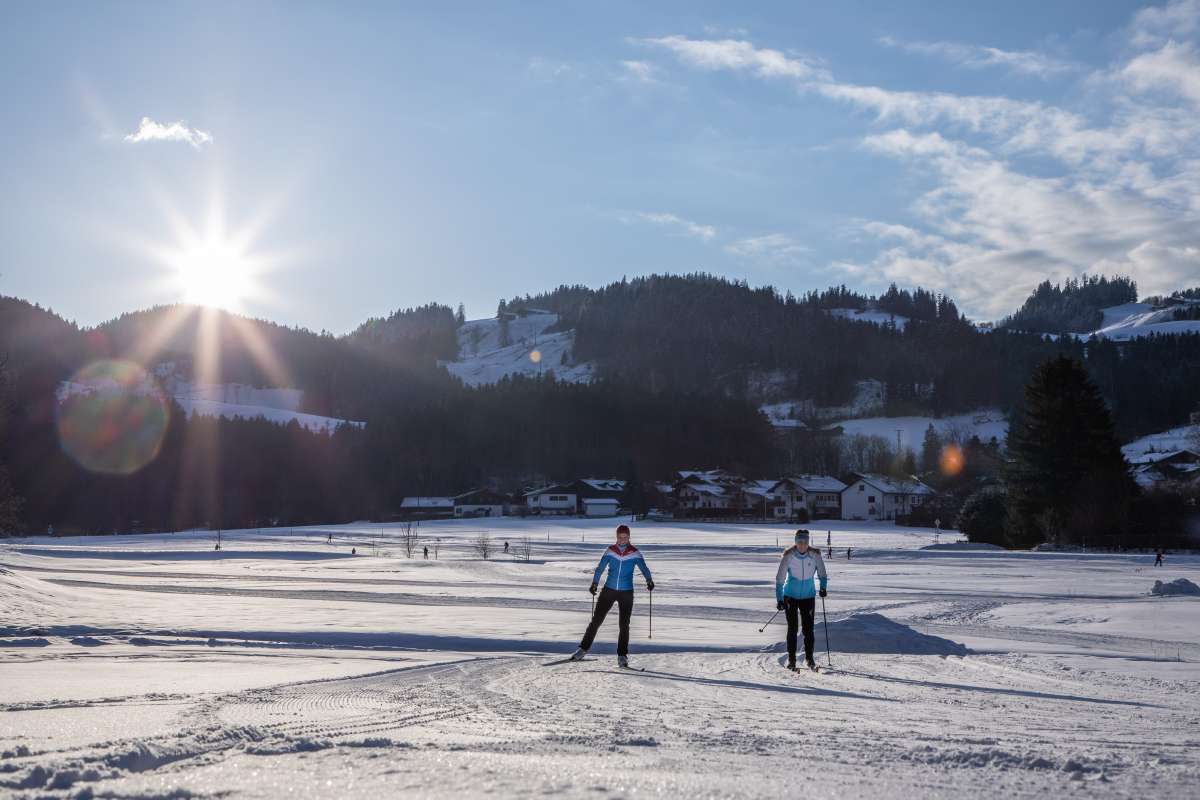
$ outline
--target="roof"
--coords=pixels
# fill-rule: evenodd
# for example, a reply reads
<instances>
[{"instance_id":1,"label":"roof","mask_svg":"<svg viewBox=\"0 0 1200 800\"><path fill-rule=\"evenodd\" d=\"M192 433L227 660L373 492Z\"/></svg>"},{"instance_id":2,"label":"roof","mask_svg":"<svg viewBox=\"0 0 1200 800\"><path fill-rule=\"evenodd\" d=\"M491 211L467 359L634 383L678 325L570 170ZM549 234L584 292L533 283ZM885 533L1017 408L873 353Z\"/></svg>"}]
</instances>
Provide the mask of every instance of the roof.
<instances>
[{"instance_id":1,"label":"roof","mask_svg":"<svg viewBox=\"0 0 1200 800\"><path fill-rule=\"evenodd\" d=\"M846 488L846 484L834 477L821 475L804 474L800 475L790 476L790 479L806 492L826 492L839 493Z\"/></svg>"},{"instance_id":2,"label":"roof","mask_svg":"<svg viewBox=\"0 0 1200 800\"><path fill-rule=\"evenodd\" d=\"M925 495L933 495L934 491L914 476L904 479L897 479L889 476L876 473L855 473L856 478L873 486L886 494Z\"/></svg>"},{"instance_id":3,"label":"roof","mask_svg":"<svg viewBox=\"0 0 1200 800\"><path fill-rule=\"evenodd\" d=\"M402 498L401 508L442 508L446 509L453 508L454 502L452 498L448 497L416 496Z\"/></svg>"},{"instance_id":4,"label":"roof","mask_svg":"<svg viewBox=\"0 0 1200 800\"><path fill-rule=\"evenodd\" d=\"M598 491L621 492L625 491L625 481L616 479L581 478L580 482Z\"/></svg>"},{"instance_id":5,"label":"roof","mask_svg":"<svg viewBox=\"0 0 1200 800\"><path fill-rule=\"evenodd\" d=\"M1184 463L1200 462L1200 455L1191 450L1183 449L1178 449L1166 452L1146 452L1129 460L1131 464L1154 464L1174 461Z\"/></svg>"},{"instance_id":6,"label":"roof","mask_svg":"<svg viewBox=\"0 0 1200 800\"><path fill-rule=\"evenodd\" d=\"M553 484L533 490L524 493L523 497L529 497L552 492L558 494L575 494L574 490L569 486L562 484Z\"/></svg>"},{"instance_id":7,"label":"roof","mask_svg":"<svg viewBox=\"0 0 1200 800\"><path fill-rule=\"evenodd\" d=\"M722 496L726 494L726 488L715 484L703 482L697 483L688 483L685 488L688 488L699 493L717 496Z\"/></svg>"}]
</instances>

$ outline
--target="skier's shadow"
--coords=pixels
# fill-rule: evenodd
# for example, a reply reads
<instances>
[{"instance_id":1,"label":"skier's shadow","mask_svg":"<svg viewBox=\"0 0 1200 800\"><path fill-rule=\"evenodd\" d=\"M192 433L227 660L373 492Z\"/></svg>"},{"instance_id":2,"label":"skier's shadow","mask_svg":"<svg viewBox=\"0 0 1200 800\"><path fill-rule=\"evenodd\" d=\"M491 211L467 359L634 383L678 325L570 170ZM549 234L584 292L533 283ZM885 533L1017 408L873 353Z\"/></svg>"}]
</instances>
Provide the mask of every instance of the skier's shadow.
<instances>
[{"instance_id":1,"label":"skier's shadow","mask_svg":"<svg viewBox=\"0 0 1200 800\"><path fill-rule=\"evenodd\" d=\"M878 697L811 686L801 687L755 683L746 681L696 677L645 669L636 671L620 670L588 670L589 672L647 677L656 679L695 683L702 685L761 691L798 694L809 696L818 695L834 697L892 702L900 702L896 698Z\"/></svg>"}]
</instances>

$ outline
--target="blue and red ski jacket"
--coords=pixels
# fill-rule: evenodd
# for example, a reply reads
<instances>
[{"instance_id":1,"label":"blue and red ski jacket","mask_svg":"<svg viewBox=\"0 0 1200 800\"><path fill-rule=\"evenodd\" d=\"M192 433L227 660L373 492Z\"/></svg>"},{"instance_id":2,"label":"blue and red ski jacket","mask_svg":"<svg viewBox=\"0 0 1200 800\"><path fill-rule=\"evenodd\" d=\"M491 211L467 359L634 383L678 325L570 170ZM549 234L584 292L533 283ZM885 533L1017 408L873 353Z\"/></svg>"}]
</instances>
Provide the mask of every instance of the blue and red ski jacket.
<instances>
[{"instance_id":1,"label":"blue and red ski jacket","mask_svg":"<svg viewBox=\"0 0 1200 800\"><path fill-rule=\"evenodd\" d=\"M652 582L651 574L640 551L632 543L623 550L613 543L604 553L594 573L593 582L599 586L601 574L607 569L608 573L604 588L622 591L633 589L633 574L635 566L641 571L647 582Z\"/></svg>"}]
</instances>

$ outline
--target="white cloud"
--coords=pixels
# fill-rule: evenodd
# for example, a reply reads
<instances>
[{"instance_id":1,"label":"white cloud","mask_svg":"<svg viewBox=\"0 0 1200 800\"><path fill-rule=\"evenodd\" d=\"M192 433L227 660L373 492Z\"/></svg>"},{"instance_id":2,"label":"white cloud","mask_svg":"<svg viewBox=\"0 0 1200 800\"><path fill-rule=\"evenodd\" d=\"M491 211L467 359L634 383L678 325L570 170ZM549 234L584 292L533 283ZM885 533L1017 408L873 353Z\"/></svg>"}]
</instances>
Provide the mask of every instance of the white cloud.
<instances>
[{"instance_id":1,"label":"white cloud","mask_svg":"<svg viewBox=\"0 0 1200 800\"><path fill-rule=\"evenodd\" d=\"M1168 41L1158 50L1141 54L1134 58L1120 71L1138 91L1168 90L1181 95L1200 107L1200 62L1194 49L1190 44Z\"/></svg>"},{"instance_id":2,"label":"white cloud","mask_svg":"<svg viewBox=\"0 0 1200 800\"><path fill-rule=\"evenodd\" d=\"M774 264L793 263L809 252L810 248L801 244L787 234L773 233L761 236L744 238L728 243L724 249L730 254L743 258L766 261Z\"/></svg>"},{"instance_id":3,"label":"white cloud","mask_svg":"<svg viewBox=\"0 0 1200 800\"><path fill-rule=\"evenodd\" d=\"M994 67L1005 68L1017 73L1036 76L1045 78L1075 69L1074 65L1041 53L1030 51L1008 51L992 47L944 41L934 42L904 41L887 36L879 38L880 43L913 54L942 58L965 68L976 70Z\"/></svg>"},{"instance_id":4,"label":"white cloud","mask_svg":"<svg viewBox=\"0 0 1200 800\"><path fill-rule=\"evenodd\" d=\"M627 76L640 82L649 84L658 83L655 75L656 71L656 67L648 62L635 60L625 60L621 62Z\"/></svg>"},{"instance_id":5,"label":"white cloud","mask_svg":"<svg viewBox=\"0 0 1200 800\"><path fill-rule=\"evenodd\" d=\"M649 222L657 225L677 228L688 235L708 242L717 236L717 229L713 226L701 224L680 217L672 213L656 212L636 212L631 219ZM629 217L624 218L629 221Z\"/></svg>"},{"instance_id":6,"label":"white cloud","mask_svg":"<svg viewBox=\"0 0 1200 800\"><path fill-rule=\"evenodd\" d=\"M746 71L763 78L787 78L799 80L823 80L828 78L828 74L816 59L787 55L777 50L757 48L750 42L730 39L718 40L695 40L680 36L661 37L637 40L642 43L667 49L688 65L712 71L719 70Z\"/></svg>"},{"instance_id":7,"label":"white cloud","mask_svg":"<svg viewBox=\"0 0 1200 800\"><path fill-rule=\"evenodd\" d=\"M1162 6L1152 6L1141 10L1135 14L1132 24L1132 44L1140 47L1160 45L1170 40L1188 36L1200 30L1200 0L1173 0Z\"/></svg>"},{"instance_id":8,"label":"white cloud","mask_svg":"<svg viewBox=\"0 0 1200 800\"><path fill-rule=\"evenodd\" d=\"M185 142L195 148L212 143L213 139L211 133L198 129L189 128L184 122L178 121L164 124L156 122L148 117L142 117L138 131L124 136L124 141L132 143L159 141Z\"/></svg>"},{"instance_id":9,"label":"white cloud","mask_svg":"<svg viewBox=\"0 0 1200 800\"><path fill-rule=\"evenodd\" d=\"M892 130L863 133L862 146L869 151L895 160L925 185L913 195L902 223L882 219L857 221L855 230L878 248L862 259L835 254L827 267L865 284L918 283L951 293L970 314L997 317L1011 312L1041 279L1061 280L1084 272L1131 275L1147 295L1195 284L1200 262L1200 62L1196 45L1179 36L1200 31L1200 0L1182 0L1137 16L1129 31L1129 55L1109 68L1081 76L1083 90L1072 109L1024 99L894 89L840 82L818 60L758 47L747 41L697 41L675 35L641 42L667 50L683 64L705 71L725 70L790 84L795 90L872 112L875 123L892 125ZM1027 54L976 53L937 46L937 54L962 60L986 56L998 65L1036 69ZM726 250L747 254L768 252L768 236L727 245Z\"/></svg>"}]
</instances>

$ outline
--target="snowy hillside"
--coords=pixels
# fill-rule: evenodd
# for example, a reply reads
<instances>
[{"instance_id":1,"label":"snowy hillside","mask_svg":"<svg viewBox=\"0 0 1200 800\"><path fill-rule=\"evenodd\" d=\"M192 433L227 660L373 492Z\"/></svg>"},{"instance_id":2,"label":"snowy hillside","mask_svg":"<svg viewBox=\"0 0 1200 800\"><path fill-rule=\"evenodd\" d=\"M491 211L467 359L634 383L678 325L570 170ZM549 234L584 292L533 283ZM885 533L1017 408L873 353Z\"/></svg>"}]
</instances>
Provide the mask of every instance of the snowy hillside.
<instances>
[{"instance_id":1,"label":"snowy hillside","mask_svg":"<svg viewBox=\"0 0 1200 800\"><path fill-rule=\"evenodd\" d=\"M1142 437L1122 447L1122 451L1129 461L1134 462L1149 453L1165 453L1185 449L1196 450L1200 441L1200 426L1182 426L1159 433L1153 434Z\"/></svg>"},{"instance_id":2,"label":"snowy hillside","mask_svg":"<svg viewBox=\"0 0 1200 800\"><path fill-rule=\"evenodd\" d=\"M220 552L209 533L12 540L0 551L0 627L0 796L18 798L624 797L1021 798L1181 798L1194 796L1200 761L1200 635L1195 624L1200 598L1151 596L1154 580L1200 580L1200 557L1173 554L1156 570L1145 553L1084 554L929 548L935 531L872 523L820 522L818 539L830 538L829 593L817 616L815 655L824 672L787 672L784 615L775 616L774 577L788 526L634 524L634 537L658 583L652 611L638 575L630 647L633 670L616 669L616 612L609 615L585 661L566 662L590 615L590 574L613 532L610 520L486 520L493 541L530 542L532 560L475 555L481 521L422 522L414 558L404 558L405 526L371 524L225 532Z\"/></svg>"},{"instance_id":3,"label":"snowy hillside","mask_svg":"<svg viewBox=\"0 0 1200 800\"><path fill-rule=\"evenodd\" d=\"M831 316L849 320L876 324L882 326L892 323L899 330L903 330L908 321L907 317L897 315L876 309L835 308L828 311Z\"/></svg>"},{"instance_id":4,"label":"snowy hillside","mask_svg":"<svg viewBox=\"0 0 1200 800\"><path fill-rule=\"evenodd\" d=\"M842 427L845 436L856 435L881 436L894 443L898 429L901 433L901 445L916 452L920 450L927 427L932 424L943 439L964 440L976 435L986 444L993 436L1003 445L1007 436L1008 422L1003 413L996 409L983 409L975 412L939 418L929 417L878 417L846 420L826 427Z\"/></svg>"},{"instance_id":5,"label":"snowy hillside","mask_svg":"<svg viewBox=\"0 0 1200 800\"><path fill-rule=\"evenodd\" d=\"M1102 310L1103 318L1102 327L1095 331L1085 334L1078 334L1079 338L1086 339L1092 336L1117 341L1124 341L1154 334L1164 335L1200 332L1200 320L1174 320L1174 313L1181 305L1172 305L1160 307L1145 303L1127 303ZM1200 301L1187 301L1186 305L1200 305Z\"/></svg>"},{"instance_id":6,"label":"snowy hillside","mask_svg":"<svg viewBox=\"0 0 1200 800\"><path fill-rule=\"evenodd\" d=\"M532 311L503 322L496 318L467 321L458 331L459 359L439 364L470 386L492 384L509 375L538 376L552 370L558 380L576 383L591 382L595 371L591 364L571 364L570 360L574 339L574 331L545 332L558 322L558 315L548 312Z\"/></svg>"},{"instance_id":7,"label":"snowy hillside","mask_svg":"<svg viewBox=\"0 0 1200 800\"><path fill-rule=\"evenodd\" d=\"M134 391L145 394L160 392L173 399L189 417L195 415L224 418L263 419L284 425L294 420L302 427L314 432L330 433L342 423L362 427L365 423L299 412L303 397L302 390L291 388L263 388L234 383L220 384L195 384L176 373L174 363L166 362L156 366L153 372L156 377L148 376ZM64 381L56 392L60 403L71 396L119 391L123 389L103 379L80 381Z\"/></svg>"}]
</instances>

